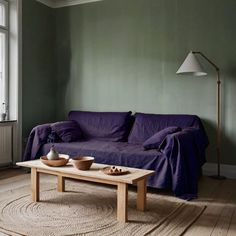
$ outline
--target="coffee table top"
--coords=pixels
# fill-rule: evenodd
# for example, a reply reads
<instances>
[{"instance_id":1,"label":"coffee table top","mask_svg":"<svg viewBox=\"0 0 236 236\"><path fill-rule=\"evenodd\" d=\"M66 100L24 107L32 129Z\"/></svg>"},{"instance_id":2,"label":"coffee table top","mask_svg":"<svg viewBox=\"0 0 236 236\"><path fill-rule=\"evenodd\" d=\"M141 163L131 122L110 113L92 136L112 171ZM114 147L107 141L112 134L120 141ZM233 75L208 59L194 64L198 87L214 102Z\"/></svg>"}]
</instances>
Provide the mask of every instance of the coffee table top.
<instances>
[{"instance_id":1,"label":"coffee table top","mask_svg":"<svg viewBox=\"0 0 236 236\"><path fill-rule=\"evenodd\" d=\"M77 169L73 167L72 163L69 162L66 166L60 167L50 167L45 165L39 160L34 160L32 161L20 162L16 163L16 165L29 168L36 168L40 170L42 170L54 172L62 173L71 175L75 175L83 177L87 177L96 179L113 181L114 182L118 182L122 183L133 184L142 179L149 176L153 175L156 171L133 168L130 168L122 166L120 167L126 169L130 172L129 173L124 175L119 175L115 176L104 174L101 170L105 167L110 166L108 165L93 163L90 169L90 170L85 171L77 170Z\"/></svg>"}]
</instances>

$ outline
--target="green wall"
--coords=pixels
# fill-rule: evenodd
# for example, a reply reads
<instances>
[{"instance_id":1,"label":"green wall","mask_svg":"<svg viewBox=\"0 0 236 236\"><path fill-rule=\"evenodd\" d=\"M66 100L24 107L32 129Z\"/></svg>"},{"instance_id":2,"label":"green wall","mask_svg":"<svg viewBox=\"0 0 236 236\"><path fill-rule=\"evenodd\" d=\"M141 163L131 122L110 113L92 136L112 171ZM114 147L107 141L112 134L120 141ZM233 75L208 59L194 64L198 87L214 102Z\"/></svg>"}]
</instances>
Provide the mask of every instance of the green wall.
<instances>
[{"instance_id":1,"label":"green wall","mask_svg":"<svg viewBox=\"0 0 236 236\"><path fill-rule=\"evenodd\" d=\"M55 120L56 112L56 92L55 59L55 23L54 10L33 0L22 0L22 32L23 42L22 55L23 59L22 78L22 103L23 135L24 138L28 136L31 129L36 125Z\"/></svg>"},{"instance_id":2,"label":"green wall","mask_svg":"<svg viewBox=\"0 0 236 236\"><path fill-rule=\"evenodd\" d=\"M201 50L220 67L222 72L223 108L222 112L223 130L223 163L236 164L236 93L236 49L235 45L236 35L235 21L236 23L236 0L230 0L127 0L106 0L104 1L56 9L57 41L57 73L58 83L57 118L64 119L69 110L74 109L108 111L123 111L127 110L158 113L178 113L196 114L203 118L212 145L209 149L208 158L211 163L215 161L215 149L216 89L215 70L205 63L208 76L199 78L177 76L175 73L185 57L190 50Z\"/></svg>"},{"instance_id":3,"label":"green wall","mask_svg":"<svg viewBox=\"0 0 236 236\"><path fill-rule=\"evenodd\" d=\"M222 134L223 164L236 164L236 92L236 49L235 45L236 37L236 30L235 26L236 18L236 0L230 0L114 0L106 0L97 2L51 10L44 6L41 12L51 20L53 10L56 22L56 32L53 36L54 25L49 20L41 19L31 24L32 17L40 18L41 11L36 10L36 4L31 3L31 7L36 12L30 10L24 17L30 32L24 34L24 39L33 50L28 50L25 61L25 83L28 87L24 102L28 105L23 109L26 113L24 122L28 128L39 121L51 121L56 114L57 120L64 120L69 110L74 109L101 111L135 111L159 113L178 113L195 114L201 117L204 121L211 144L208 155L208 161L215 162L215 154L216 84L215 72L213 68L203 61L209 76L200 78L181 76L174 74L190 50L198 50L203 52L221 68L222 76L222 122L223 130ZM32 36L38 45L46 39L41 49L35 49ZM57 86L57 96L55 100L53 87L56 80ZM46 66L46 76L42 76L40 67ZM55 75L52 61L54 48L55 52ZM49 61L41 60L46 54ZM40 55L39 66L37 59L36 55ZM55 35L56 44L52 43ZM40 30L36 29L37 24Z\"/></svg>"}]
</instances>

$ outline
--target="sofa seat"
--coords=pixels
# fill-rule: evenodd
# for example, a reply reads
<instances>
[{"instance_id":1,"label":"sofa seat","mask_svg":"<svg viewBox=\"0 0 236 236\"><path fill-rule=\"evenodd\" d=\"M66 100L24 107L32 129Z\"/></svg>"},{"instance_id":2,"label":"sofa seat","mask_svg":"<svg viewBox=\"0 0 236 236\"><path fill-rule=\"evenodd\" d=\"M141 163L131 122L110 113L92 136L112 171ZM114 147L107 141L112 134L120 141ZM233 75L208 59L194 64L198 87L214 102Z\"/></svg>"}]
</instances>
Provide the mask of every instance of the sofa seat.
<instances>
[{"instance_id":1,"label":"sofa seat","mask_svg":"<svg viewBox=\"0 0 236 236\"><path fill-rule=\"evenodd\" d=\"M76 156L87 155L95 157L95 162L103 164L118 165L136 168L154 170L160 174L149 177L148 182L148 186L159 188L169 188L171 185L170 174L167 168L163 168L163 166L168 166L168 160L164 154L160 152L155 149L147 151L144 151L142 145L136 144L129 144L126 142L111 142L95 140L86 140L88 141L83 141L67 143L54 143L56 150L60 153L64 153L69 154L72 158ZM42 147L40 151L40 155L45 155L49 152L51 145L49 142Z\"/></svg>"}]
</instances>

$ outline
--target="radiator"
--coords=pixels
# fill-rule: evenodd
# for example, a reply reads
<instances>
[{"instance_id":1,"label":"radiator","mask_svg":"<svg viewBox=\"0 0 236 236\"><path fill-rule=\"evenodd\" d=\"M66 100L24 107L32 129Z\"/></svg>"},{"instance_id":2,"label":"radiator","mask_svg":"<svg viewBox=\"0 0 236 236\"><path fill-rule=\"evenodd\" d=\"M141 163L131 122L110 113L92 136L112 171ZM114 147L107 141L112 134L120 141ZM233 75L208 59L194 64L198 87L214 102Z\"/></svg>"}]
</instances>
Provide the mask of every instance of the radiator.
<instances>
[{"instance_id":1,"label":"radiator","mask_svg":"<svg viewBox=\"0 0 236 236\"><path fill-rule=\"evenodd\" d=\"M12 161L12 126L0 126L0 165L3 165L11 163Z\"/></svg>"}]
</instances>

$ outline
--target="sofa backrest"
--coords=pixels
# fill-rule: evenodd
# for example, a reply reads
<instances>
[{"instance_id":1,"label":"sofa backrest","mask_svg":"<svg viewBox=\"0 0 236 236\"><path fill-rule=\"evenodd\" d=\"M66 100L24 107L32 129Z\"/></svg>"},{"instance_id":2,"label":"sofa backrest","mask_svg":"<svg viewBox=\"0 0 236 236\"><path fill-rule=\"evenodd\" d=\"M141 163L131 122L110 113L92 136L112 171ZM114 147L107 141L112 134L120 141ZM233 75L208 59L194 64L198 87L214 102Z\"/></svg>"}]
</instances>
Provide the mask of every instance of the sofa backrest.
<instances>
[{"instance_id":1,"label":"sofa backrest","mask_svg":"<svg viewBox=\"0 0 236 236\"><path fill-rule=\"evenodd\" d=\"M107 141L127 141L128 135L130 130L131 112L99 112L77 111L71 111L68 116L69 120L73 120L78 123L82 131L84 138L89 139L95 139Z\"/></svg>"},{"instance_id":2,"label":"sofa backrest","mask_svg":"<svg viewBox=\"0 0 236 236\"><path fill-rule=\"evenodd\" d=\"M161 130L170 126L176 126L182 128L192 127L197 128L203 128L201 121L199 117L195 115L178 115L154 114L136 113L135 116L135 121L130 134L128 138L128 142L134 144L142 144L142 143L153 135Z\"/></svg>"}]
</instances>

